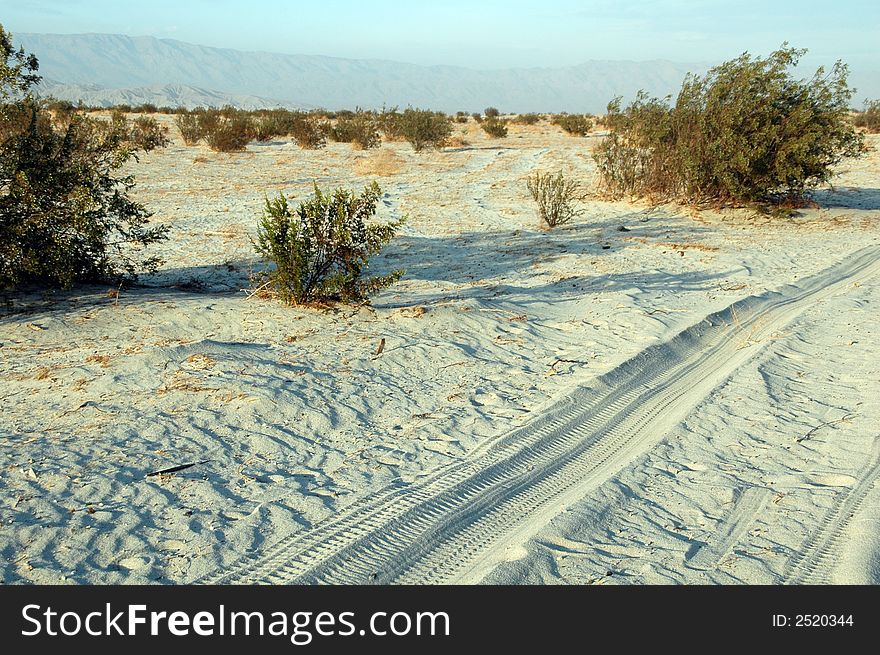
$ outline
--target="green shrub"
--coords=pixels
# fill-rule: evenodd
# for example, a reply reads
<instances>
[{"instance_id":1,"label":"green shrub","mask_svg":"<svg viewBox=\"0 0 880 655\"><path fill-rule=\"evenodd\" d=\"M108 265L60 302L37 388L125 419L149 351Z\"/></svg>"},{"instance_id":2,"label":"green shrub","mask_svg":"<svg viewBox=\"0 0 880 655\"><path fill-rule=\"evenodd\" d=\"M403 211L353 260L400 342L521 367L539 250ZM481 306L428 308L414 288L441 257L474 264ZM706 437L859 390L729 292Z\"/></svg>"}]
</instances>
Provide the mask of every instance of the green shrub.
<instances>
[{"instance_id":1,"label":"green shrub","mask_svg":"<svg viewBox=\"0 0 880 655\"><path fill-rule=\"evenodd\" d=\"M865 100L864 109L856 114L853 121L856 127L865 128L868 132L873 133L880 132L880 100Z\"/></svg>"},{"instance_id":2,"label":"green shrub","mask_svg":"<svg viewBox=\"0 0 880 655\"><path fill-rule=\"evenodd\" d=\"M820 68L810 80L792 79L791 71L805 51L784 46L765 59L752 57L748 53L714 68L703 77L691 75L684 81L674 106L643 93L623 111L619 99L611 102L606 122L611 133L594 153L603 187L613 196L632 195L676 199L683 201L746 204L802 199L807 190L830 179L832 167L844 157L860 155L863 142L847 119L851 91L846 84L848 68L839 61L829 73Z\"/></svg>"},{"instance_id":3,"label":"green shrub","mask_svg":"<svg viewBox=\"0 0 880 655\"><path fill-rule=\"evenodd\" d=\"M473 112L472 117L477 123L482 123L483 119L483 118L482 114L478 113L474 113Z\"/></svg>"},{"instance_id":4,"label":"green shrub","mask_svg":"<svg viewBox=\"0 0 880 655\"><path fill-rule=\"evenodd\" d=\"M452 131L452 125L444 113L426 110L407 108L402 114L398 114L394 128L397 133L411 144L417 153L427 148L438 148L444 146Z\"/></svg>"},{"instance_id":5,"label":"green shrub","mask_svg":"<svg viewBox=\"0 0 880 655\"><path fill-rule=\"evenodd\" d=\"M556 174L537 172L527 178L527 188L538 205L540 219L549 228L569 222L577 216L583 214L583 210L576 207L576 203L583 200L584 194L579 183L565 178L562 172Z\"/></svg>"},{"instance_id":6,"label":"green shrub","mask_svg":"<svg viewBox=\"0 0 880 655\"><path fill-rule=\"evenodd\" d=\"M231 114L222 110L217 112L210 110L202 115L200 126L204 140L211 149L218 152L239 152L244 151L247 145L254 138L254 124L250 117L242 113Z\"/></svg>"},{"instance_id":7,"label":"green shrub","mask_svg":"<svg viewBox=\"0 0 880 655\"><path fill-rule=\"evenodd\" d=\"M500 112L497 108L489 106L485 109L483 113L486 118L497 118L500 116Z\"/></svg>"},{"instance_id":8,"label":"green shrub","mask_svg":"<svg viewBox=\"0 0 880 655\"><path fill-rule=\"evenodd\" d=\"M191 146L196 145L202 138L202 129L198 115L191 113L181 113L175 117L175 123L186 145Z\"/></svg>"},{"instance_id":9,"label":"green shrub","mask_svg":"<svg viewBox=\"0 0 880 655\"><path fill-rule=\"evenodd\" d=\"M286 136L286 126L281 123L274 115L268 114L264 115L259 115L253 118L253 135L255 140L259 142L267 142L277 137Z\"/></svg>"},{"instance_id":10,"label":"green shrub","mask_svg":"<svg viewBox=\"0 0 880 655\"><path fill-rule=\"evenodd\" d=\"M505 138L508 134L508 129L505 121L498 120L497 118L490 118L481 124L482 129L490 136L494 138Z\"/></svg>"},{"instance_id":11,"label":"green shrub","mask_svg":"<svg viewBox=\"0 0 880 655\"><path fill-rule=\"evenodd\" d=\"M587 136L593 128L593 122L590 116L575 114L556 114L552 120L552 124L559 126L568 134L576 136Z\"/></svg>"},{"instance_id":12,"label":"green shrub","mask_svg":"<svg viewBox=\"0 0 880 655\"><path fill-rule=\"evenodd\" d=\"M170 142L168 135L168 128L158 123L154 118L145 116L139 116L130 124L128 141L138 150L149 151L158 148L163 148L168 146Z\"/></svg>"},{"instance_id":13,"label":"green shrub","mask_svg":"<svg viewBox=\"0 0 880 655\"><path fill-rule=\"evenodd\" d=\"M374 182L359 195L341 188L331 193L324 193L315 185L315 195L292 211L285 196L281 194L273 200L267 199L254 246L258 254L274 263L274 267L258 275L259 288L269 290L288 303L295 304L332 300L347 302L362 300L397 281L404 272L396 271L384 276L364 277L370 258L378 254L391 240L403 221L380 224L367 222L374 215L381 192L379 186Z\"/></svg>"},{"instance_id":14,"label":"green shrub","mask_svg":"<svg viewBox=\"0 0 880 655\"><path fill-rule=\"evenodd\" d=\"M11 288L26 284L66 287L78 281L94 281L126 275L134 276L140 269L153 270L160 263L154 258L143 257L138 251L166 237L166 227L148 227L149 211L127 196L135 184L132 177L120 172L130 159L158 145L155 135L145 138L119 114L109 121L74 113L64 127L57 127L48 108L30 95L30 87L38 80L36 59L12 48L11 38L0 25L0 288Z\"/></svg>"},{"instance_id":15,"label":"green shrub","mask_svg":"<svg viewBox=\"0 0 880 655\"><path fill-rule=\"evenodd\" d=\"M336 124L330 128L329 133L331 140L338 142L351 143L358 149L365 150L381 146L381 140L376 119L372 115L361 112L350 118L339 119Z\"/></svg>"},{"instance_id":16,"label":"green shrub","mask_svg":"<svg viewBox=\"0 0 880 655\"><path fill-rule=\"evenodd\" d=\"M292 124L290 133L296 141L300 148L307 149L320 149L326 147L326 134L328 130L328 125L311 116L305 116L299 115Z\"/></svg>"},{"instance_id":17,"label":"green shrub","mask_svg":"<svg viewBox=\"0 0 880 655\"><path fill-rule=\"evenodd\" d=\"M534 113L527 113L525 114L521 114L515 117L512 121L516 124L525 125L533 125L538 123L541 119L541 115Z\"/></svg>"}]
</instances>

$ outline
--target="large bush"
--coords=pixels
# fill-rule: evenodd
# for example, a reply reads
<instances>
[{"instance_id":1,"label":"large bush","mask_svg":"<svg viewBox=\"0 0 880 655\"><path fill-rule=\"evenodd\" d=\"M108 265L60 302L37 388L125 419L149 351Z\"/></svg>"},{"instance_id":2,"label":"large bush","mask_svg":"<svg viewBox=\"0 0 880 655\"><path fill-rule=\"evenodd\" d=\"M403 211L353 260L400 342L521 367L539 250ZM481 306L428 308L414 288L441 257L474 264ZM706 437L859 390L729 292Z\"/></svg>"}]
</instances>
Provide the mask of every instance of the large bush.
<instances>
[{"instance_id":1,"label":"large bush","mask_svg":"<svg viewBox=\"0 0 880 655\"><path fill-rule=\"evenodd\" d=\"M391 124L391 131L399 135L410 143L416 152L429 148L438 148L443 146L452 133L452 124L444 113L427 110L408 108L402 113L397 113Z\"/></svg>"},{"instance_id":2,"label":"large bush","mask_svg":"<svg viewBox=\"0 0 880 655\"><path fill-rule=\"evenodd\" d=\"M574 136L587 136L593 128L593 122L590 116L577 114L556 114L552 120L552 124L559 126L567 133Z\"/></svg>"},{"instance_id":3,"label":"large bush","mask_svg":"<svg viewBox=\"0 0 880 655\"><path fill-rule=\"evenodd\" d=\"M76 112L57 123L49 109L30 95L31 86L38 80L36 59L12 48L10 36L0 27L0 204L0 287L7 288L29 283L66 287L77 281L89 281L129 275L158 266L157 259L144 256L143 248L166 237L165 226L149 227L149 211L127 196L134 184L133 178L120 172L128 160L163 143L163 135L153 129L155 124L131 124L118 114L110 120L93 119Z\"/></svg>"},{"instance_id":4,"label":"large bush","mask_svg":"<svg viewBox=\"0 0 880 655\"><path fill-rule=\"evenodd\" d=\"M259 225L255 247L258 253L276 265L258 276L259 288L269 290L288 303L297 304L326 300L353 301L362 300L399 279L403 271L395 271L387 275L370 277L364 275L371 257L376 256L393 237L403 221L381 224L368 222L374 216L381 192L379 186L374 182L359 195L341 188L331 193L324 193L315 185L314 197L292 210L283 194L272 200L268 199Z\"/></svg>"},{"instance_id":5,"label":"large bush","mask_svg":"<svg viewBox=\"0 0 880 655\"><path fill-rule=\"evenodd\" d=\"M493 117L488 119L481 124L481 127L486 134L493 138L505 138L508 134L508 129L505 121Z\"/></svg>"},{"instance_id":6,"label":"large bush","mask_svg":"<svg viewBox=\"0 0 880 655\"><path fill-rule=\"evenodd\" d=\"M792 77L792 69L805 51L784 46L766 58L756 58L746 54L710 70L705 76L688 75L674 104L642 94L624 110L617 99L610 104L606 121L611 133L594 153L603 186L614 197L628 194L686 201L744 204L802 198L807 190L829 180L833 166L846 157L860 154L862 141L847 119L851 91L847 85L847 67L839 61L829 73L820 68L812 78L803 81Z\"/></svg>"},{"instance_id":7,"label":"large bush","mask_svg":"<svg viewBox=\"0 0 880 655\"><path fill-rule=\"evenodd\" d=\"M240 152L245 150L247 145L255 136L255 128L253 119L246 113L229 106L218 109L209 109L202 111L198 114L199 129L201 136L212 150L219 152Z\"/></svg>"},{"instance_id":8,"label":"large bush","mask_svg":"<svg viewBox=\"0 0 880 655\"><path fill-rule=\"evenodd\" d=\"M364 112L360 112L350 118L340 118L336 124L329 129L329 136L335 142L352 143L355 148L363 150L374 148L382 145L378 127L378 122L373 115Z\"/></svg>"}]
</instances>

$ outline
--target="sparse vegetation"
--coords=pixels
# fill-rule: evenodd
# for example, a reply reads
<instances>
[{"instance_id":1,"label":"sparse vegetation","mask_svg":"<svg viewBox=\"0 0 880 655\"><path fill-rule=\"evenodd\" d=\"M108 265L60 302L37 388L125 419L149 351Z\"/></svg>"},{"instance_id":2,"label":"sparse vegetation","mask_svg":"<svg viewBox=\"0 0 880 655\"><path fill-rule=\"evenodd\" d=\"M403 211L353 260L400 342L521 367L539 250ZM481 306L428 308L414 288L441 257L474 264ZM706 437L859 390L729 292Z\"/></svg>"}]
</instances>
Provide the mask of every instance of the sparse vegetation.
<instances>
[{"instance_id":1,"label":"sparse vegetation","mask_svg":"<svg viewBox=\"0 0 880 655\"><path fill-rule=\"evenodd\" d=\"M847 85L847 67L839 61L829 73L820 68L810 80L793 80L791 71L805 51L784 46L764 59L745 54L710 70L704 77L690 75L682 86L674 106L665 101L642 94L624 110L617 99L609 105L607 124L611 132L594 154L604 189L612 196L630 195L678 200L688 202L745 205L766 202L799 202L807 190L830 179L832 167L846 157L861 154L862 140L848 120L851 91Z\"/></svg>"},{"instance_id":2,"label":"sparse vegetation","mask_svg":"<svg viewBox=\"0 0 880 655\"><path fill-rule=\"evenodd\" d=\"M452 133L452 125L445 114L422 109L407 108L403 113L398 114L392 129L410 143L416 152L431 148L438 148L443 146Z\"/></svg>"},{"instance_id":3,"label":"sparse vegetation","mask_svg":"<svg viewBox=\"0 0 880 655\"><path fill-rule=\"evenodd\" d=\"M175 117L175 123L184 141L185 145L190 146L196 145L202 138L202 133L199 118L196 114L186 112L180 114Z\"/></svg>"},{"instance_id":4,"label":"sparse vegetation","mask_svg":"<svg viewBox=\"0 0 880 655\"><path fill-rule=\"evenodd\" d=\"M526 113L524 114L520 114L515 117L512 122L516 124L523 125L533 125L538 123L542 118L540 114L534 113Z\"/></svg>"},{"instance_id":5,"label":"sparse vegetation","mask_svg":"<svg viewBox=\"0 0 880 655\"><path fill-rule=\"evenodd\" d=\"M326 135L329 128L327 124L318 120L317 118L308 116L298 116L291 126L290 134L296 141L299 146L304 149L320 149L325 147L327 139Z\"/></svg>"},{"instance_id":6,"label":"sparse vegetation","mask_svg":"<svg viewBox=\"0 0 880 655\"><path fill-rule=\"evenodd\" d=\"M79 281L90 281L134 275L141 269L152 270L159 264L155 258L141 256L140 250L167 237L165 226L148 226L149 212L127 195L134 186L133 178L120 172L125 164L140 153L162 146L163 136L153 123L130 124L120 112L109 120L95 119L76 111L59 124L45 104L31 96L31 88L39 79L37 58L13 48L11 36L0 27L0 288L13 288L27 283L63 288Z\"/></svg>"},{"instance_id":7,"label":"sparse vegetation","mask_svg":"<svg viewBox=\"0 0 880 655\"><path fill-rule=\"evenodd\" d=\"M359 195L341 188L331 193L324 193L315 185L314 197L292 210L283 194L272 200L267 199L254 246L260 255L274 263L274 267L258 275L259 289L271 292L290 305L333 300L347 302L363 300L398 280L403 272L398 270L386 275L369 277L364 275L370 259L392 240L402 221L381 224L368 222L375 214L381 190L374 181Z\"/></svg>"},{"instance_id":8,"label":"sparse vegetation","mask_svg":"<svg viewBox=\"0 0 880 655\"><path fill-rule=\"evenodd\" d=\"M552 124L559 126L567 133L571 135L583 137L588 135L593 127L593 122L590 116L578 114L556 114L552 120Z\"/></svg>"},{"instance_id":9,"label":"sparse vegetation","mask_svg":"<svg viewBox=\"0 0 880 655\"><path fill-rule=\"evenodd\" d=\"M871 133L876 133L880 132L880 100L866 100L862 111L858 112L855 116L853 122L856 127L862 128Z\"/></svg>"},{"instance_id":10,"label":"sparse vegetation","mask_svg":"<svg viewBox=\"0 0 880 655\"><path fill-rule=\"evenodd\" d=\"M485 109L483 113L487 119L496 118L500 117L500 112L497 108L489 106Z\"/></svg>"},{"instance_id":11,"label":"sparse vegetation","mask_svg":"<svg viewBox=\"0 0 880 655\"><path fill-rule=\"evenodd\" d=\"M128 140L135 148L146 152L159 148L163 148L168 146L170 142L168 135L168 128L158 123L154 118L146 116L139 116L130 123Z\"/></svg>"},{"instance_id":12,"label":"sparse vegetation","mask_svg":"<svg viewBox=\"0 0 880 655\"><path fill-rule=\"evenodd\" d=\"M486 134L493 138L505 138L508 134L508 130L506 121L499 120L496 118L490 118L482 123L481 127Z\"/></svg>"},{"instance_id":13,"label":"sparse vegetation","mask_svg":"<svg viewBox=\"0 0 880 655\"><path fill-rule=\"evenodd\" d=\"M213 150L219 152L239 152L244 151L247 145L254 137L254 123L250 116L242 112L232 112L222 110L208 110L200 115L200 127L202 135L207 145Z\"/></svg>"},{"instance_id":14,"label":"sparse vegetation","mask_svg":"<svg viewBox=\"0 0 880 655\"><path fill-rule=\"evenodd\" d=\"M381 138L379 133L378 124L374 116L365 112L360 112L349 118L339 119L336 124L329 129L329 136L333 141L351 143L358 149L365 150L381 146Z\"/></svg>"},{"instance_id":15,"label":"sparse vegetation","mask_svg":"<svg viewBox=\"0 0 880 655\"><path fill-rule=\"evenodd\" d=\"M565 178L562 172L554 174L550 173L536 172L527 178L527 188L538 205L539 216L543 224L549 228L568 223L584 211L577 207L577 203L583 200L584 194L578 182Z\"/></svg>"}]
</instances>

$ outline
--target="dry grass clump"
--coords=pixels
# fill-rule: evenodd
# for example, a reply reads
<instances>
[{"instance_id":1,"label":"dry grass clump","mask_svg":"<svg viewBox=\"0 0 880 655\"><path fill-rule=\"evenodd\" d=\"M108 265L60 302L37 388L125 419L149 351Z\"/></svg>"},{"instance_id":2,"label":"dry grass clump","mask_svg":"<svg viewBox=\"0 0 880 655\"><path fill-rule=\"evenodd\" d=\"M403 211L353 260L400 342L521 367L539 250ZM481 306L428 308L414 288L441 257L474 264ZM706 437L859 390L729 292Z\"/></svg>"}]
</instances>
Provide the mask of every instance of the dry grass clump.
<instances>
[{"instance_id":1,"label":"dry grass clump","mask_svg":"<svg viewBox=\"0 0 880 655\"><path fill-rule=\"evenodd\" d=\"M357 159L354 164L354 171L357 175L366 176L390 176L399 172L403 166L403 161L394 151L387 149L381 149L369 155Z\"/></svg>"},{"instance_id":2,"label":"dry grass clump","mask_svg":"<svg viewBox=\"0 0 880 655\"><path fill-rule=\"evenodd\" d=\"M538 205L538 209L542 224L549 228L569 222L584 212L575 205L584 199L584 193L577 181L565 178L562 172L554 174L548 173L536 172L527 178L527 188Z\"/></svg>"}]
</instances>

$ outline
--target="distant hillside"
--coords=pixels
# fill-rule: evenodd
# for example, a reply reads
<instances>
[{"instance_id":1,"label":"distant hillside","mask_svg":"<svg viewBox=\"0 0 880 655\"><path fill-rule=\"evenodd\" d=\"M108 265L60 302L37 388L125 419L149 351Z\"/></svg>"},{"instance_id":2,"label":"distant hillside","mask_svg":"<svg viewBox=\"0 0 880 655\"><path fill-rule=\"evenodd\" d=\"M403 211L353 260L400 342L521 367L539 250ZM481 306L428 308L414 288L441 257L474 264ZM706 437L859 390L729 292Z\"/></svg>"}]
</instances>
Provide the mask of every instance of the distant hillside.
<instances>
[{"instance_id":1,"label":"distant hillside","mask_svg":"<svg viewBox=\"0 0 880 655\"><path fill-rule=\"evenodd\" d=\"M282 105L324 108L402 106L412 105L446 111L477 111L491 105L510 112L542 111L601 112L614 95L632 97L639 88L660 96L676 91L687 72L704 67L669 62L594 61L571 67L485 70L446 66L422 66L379 60L354 60L317 56L276 54L213 48L164 39L101 34L63 35L17 33L14 39L39 58L41 74L48 80L43 91L72 101L80 98L92 104L153 102L158 105L236 104L249 107Z\"/></svg>"},{"instance_id":2,"label":"distant hillside","mask_svg":"<svg viewBox=\"0 0 880 655\"><path fill-rule=\"evenodd\" d=\"M148 103L161 107L181 107L192 108L200 106L222 106L228 104L244 109L255 109L271 107L283 107L291 109L301 109L310 108L298 103L288 102L256 96L224 93L186 85L171 85L115 89L110 89L93 84L66 84L44 77L38 88L38 92L42 95L75 102L81 100L90 106L110 106L124 104L135 106Z\"/></svg>"}]
</instances>

